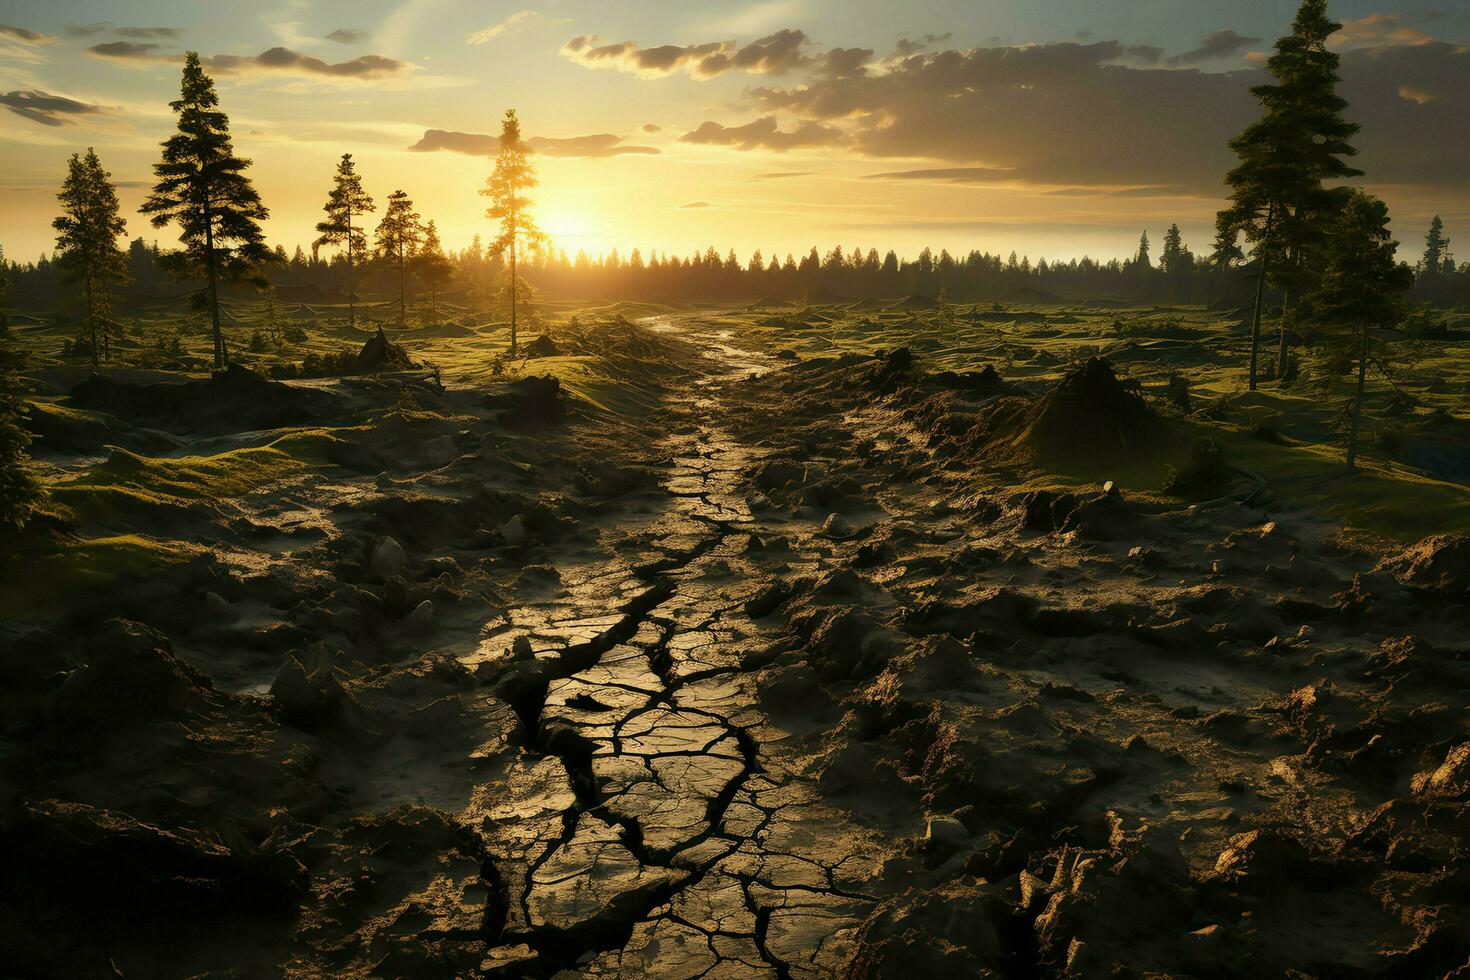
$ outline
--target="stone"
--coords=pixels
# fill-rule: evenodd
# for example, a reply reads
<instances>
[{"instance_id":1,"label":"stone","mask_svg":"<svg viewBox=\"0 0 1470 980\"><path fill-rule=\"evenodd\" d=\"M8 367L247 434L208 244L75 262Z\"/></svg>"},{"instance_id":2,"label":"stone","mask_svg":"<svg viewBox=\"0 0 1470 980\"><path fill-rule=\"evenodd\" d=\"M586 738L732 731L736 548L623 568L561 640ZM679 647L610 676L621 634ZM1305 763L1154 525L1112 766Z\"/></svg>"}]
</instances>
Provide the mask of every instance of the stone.
<instances>
[{"instance_id":1,"label":"stone","mask_svg":"<svg viewBox=\"0 0 1470 980\"><path fill-rule=\"evenodd\" d=\"M370 561L370 569L375 578L385 581L403 574L407 567L408 562L407 555L401 544L391 536L384 536L377 545L372 553Z\"/></svg>"}]
</instances>

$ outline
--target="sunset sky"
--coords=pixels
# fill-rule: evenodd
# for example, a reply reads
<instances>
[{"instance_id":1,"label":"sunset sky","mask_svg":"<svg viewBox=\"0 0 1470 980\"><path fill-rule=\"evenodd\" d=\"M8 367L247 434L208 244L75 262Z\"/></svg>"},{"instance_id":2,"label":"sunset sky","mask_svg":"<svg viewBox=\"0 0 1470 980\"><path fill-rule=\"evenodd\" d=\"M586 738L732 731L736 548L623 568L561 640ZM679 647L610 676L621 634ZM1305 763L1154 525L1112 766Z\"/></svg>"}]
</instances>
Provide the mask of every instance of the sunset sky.
<instances>
[{"instance_id":1,"label":"sunset sky","mask_svg":"<svg viewBox=\"0 0 1470 980\"><path fill-rule=\"evenodd\" d=\"M647 0L557 0L541 4L428 0L220 0L101 2L0 0L0 244L12 259L51 250L55 195L69 153L94 145L119 183L131 234L173 242L137 216L160 141L170 132L183 50L198 49L216 79L237 143L273 216L266 230L272 243L309 245L337 155L351 150L374 197L404 188L454 249L488 228L479 196L502 111L515 106L537 147L541 222L566 251L734 249L800 252L811 246L1017 251L1041 258L1125 255L1146 228L1156 240L1177 220L1196 251L1207 252L1231 135L1253 117L1260 61L1292 19L1293 0L1054 0L1024 3L990 0L772 0L754 3ZM1394 209L1397 233L1414 249L1437 211L1470 257L1470 3L1439 0L1445 11L1395 0L1335 0L1349 117L1363 125L1358 165Z\"/></svg>"}]
</instances>

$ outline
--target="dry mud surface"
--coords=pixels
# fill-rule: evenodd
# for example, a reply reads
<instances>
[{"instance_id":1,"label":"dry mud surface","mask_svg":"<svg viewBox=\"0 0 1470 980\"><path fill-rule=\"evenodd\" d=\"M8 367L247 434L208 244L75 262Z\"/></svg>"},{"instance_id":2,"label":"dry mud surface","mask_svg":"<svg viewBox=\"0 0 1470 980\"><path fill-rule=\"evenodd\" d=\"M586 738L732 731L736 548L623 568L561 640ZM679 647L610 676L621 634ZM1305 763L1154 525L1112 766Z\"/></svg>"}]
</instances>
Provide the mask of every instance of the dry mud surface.
<instances>
[{"instance_id":1,"label":"dry mud surface","mask_svg":"<svg viewBox=\"0 0 1470 980\"><path fill-rule=\"evenodd\" d=\"M264 401L250 427L294 425L292 414L375 413L379 424L333 434L322 465L288 473L229 507L149 510L156 532L211 542L210 551L154 580L77 598L68 619L7 629L0 958L19 976L553 977L1470 976L1470 742L1466 714L1470 546L1446 537L1388 556L1346 544L1316 514L1266 512L1229 497L1194 506L1142 502L1123 489L1019 493L980 464L1051 446L1080 417L1101 458L1153 424L1098 373L1045 401L989 375L929 375L906 353L795 361L742 348L741 339L691 315L628 332L625 370L656 394L647 412L587 412L531 381L418 394L407 408L389 382L291 386L300 404ZM137 448L180 438L197 450L264 443L225 416L182 436L129 392L91 391L121 418L108 441Z\"/></svg>"}]
</instances>

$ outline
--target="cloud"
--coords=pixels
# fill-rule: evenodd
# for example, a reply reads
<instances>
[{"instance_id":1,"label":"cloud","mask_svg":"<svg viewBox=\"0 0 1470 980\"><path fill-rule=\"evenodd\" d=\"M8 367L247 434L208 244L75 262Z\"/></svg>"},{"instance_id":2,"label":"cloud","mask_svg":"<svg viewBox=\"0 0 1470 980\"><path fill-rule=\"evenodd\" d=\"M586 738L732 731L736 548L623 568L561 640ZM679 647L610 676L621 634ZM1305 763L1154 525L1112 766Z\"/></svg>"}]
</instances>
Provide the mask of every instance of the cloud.
<instances>
[{"instance_id":1,"label":"cloud","mask_svg":"<svg viewBox=\"0 0 1470 980\"><path fill-rule=\"evenodd\" d=\"M49 43L55 39L53 35L46 34L26 28L0 23L0 37L28 44L40 44Z\"/></svg>"},{"instance_id":2,"label":"cloud","mask_svg":"<svg viewBox=\"0 0 1470 980\"><path fill-rule=\"evenodd\" d=\"M87 54L103 59L130 61L159 61L182 60L182 57L160 57L153 54L161 46L154 43L140 43L125 41L99 43L86 49Z\"/></svg>"},{"instance_id":3,"label":"cloud","mask_svg":"<svg viewBox=\"0 0 1470 980\"><path fill-rule=\"evenodd\" d=\"M0 92L0 105L14 113L39 124L54 127L65 125L72 121L67 117L100 114L107 112L103 107L36 90Z\"/></svg>"},{"instance_id":4,"label":"cloud","mask_svg":"<svg viewBox=\"0 0 1470 980\"><path fill-rule=\"evenodd\" d=\"M175 38L181 36L185 33L184 28L170 27L120 27L113 30L117 36L131 38Z\"/></svg>"},{"instance_id":5,"label":"cloud","mask_svg":"<svg viewBox=\"0 0 1470 980\"><path fill-rule=\"evenodd\" d=\"M128 26L118 27L109 22L96 22L82 25L68 25L64 32L71 37L87 37L109 32L119 37L135 39L162 38L177 38L185 33L184 28L168 27L132 27Z\"/></svg>"},{"instance_id":6,"label":"cloud","mask_svg":"<svg viewBox=\"0 0 1470 980\"><path fill-rule=\"evenodd\" d=\"M535 20L539 20L541 15L535 10L524 9L510 15L500 22L482 29L467 36L466 40L467 44L478 45L484 44L495 37Z\"/></svg>"},{"instance_id":7,"label":"cloud","mask_svg":"<svg viewBox=\"0 0 1470 980\"><path fill-rule=\"evenodd\" d=\"M377 55L364 55L349 61L332 63L282 47L274 47L254 56L216 55L200 59L206 70L218 75L244 75L262 73L276 73L341 79L374 80L403 75L416 69L413 64ZM155 54L158 44L119 41L99 44L86 49L87 54L103 59L147 64L183 62L183 56L174 54Z\"/></svg>"},{"instance_id":8,"label":"cloud","mask_svg":"<svg viewBox=\"0 0 1470 980\"><path fill-rule=\"evenodd\" d=\"M774 172L759 174L751 179L760 181L788 179L791 178L797 178L814 175L811 171L795 172L788 171L786 172Z\"/></svg>"},{"instance_id":9,"label":"cloud","mask_svg":"<svg viewBox=\"0 0 1470 980\"><path fill-rule=\"evenodd\" d=\"M812 121L802 122L792 131L782 133L774 116L766 116L744 125L729 127L710 121L680 137L680 141L696 144L733 146L742 150L764 149L779 152L805 147L843 145L848 138L844 131L835 127Z\"/></svg>"},{"instance_id":10,"label":"cloud","mask_svg":"<svg viewBox=\"0 0 1470 980\"><path fill-rule=\"evenodd\" d=\"M594 134L585 136L565 138L531 137L524 141L532 151L552 157L569 158L603 158L626 155L656 155L661 152L658 148L623 144L622 138L613 134ZM425 131L423 137L407 149L414 152L448 151L477 156L494 156L499 150L499 138L493 135L457 132L431 129Z\"/></svg>"},{"instance_id":11,"label":"cloud","mask_svg":"<svg viewBox=\"0 0 1470 980\"><path fill-rule=\"evenodd\" d=\"M332 42L349 45L361 43L367 40L370 36L368 32L363 30L350 28L339 28L326 35L324 39Z\"/></svg>"},{"instance_id":12,"label":"cloud","mask_svg":"<svg viewBox=\"0 0 1470 980\"><path fill-rule=\"evenodd\" d=\"M1356 19L1349 19L1342 22L1342 29L1330 39L1329 43L1333 48L1347 49L1403 46L1416 47L1434 43L1435 39L1419 29L1409 25L1405 16L1396 14L1374 14Z\"/></svg>"},{"instance_id":13,"label":"cloud","mask_svg":"<svg viewBox=\"0 0 1470 980\"><path fill-rule=\"evenodd\" d=\"M801 30L784 29L741 46L730 40L689 45L663 45L645 48L632 41L599 45L597 36L585 35L572 38L560 49L563 56L586 67L612 69L648 78L664 77L682 70L697 79L706 79L737 70L753 74L779 75L810 64L812 60L802 49L807 42L806 36Z\"/></svg>"},{"instance_id":14,"label":"cloud","mask_svg":"<svg viewBox=\"0 0 1470 980\"><path fill-rule=\"evenodd\" d=\"M866 175L865 179L953 183L962 184L987 184L1018 179L1013 171L999 168L977 167L958 167L897 171Z\"/></svg>"},{"instance_id":15,"label":"cloud","mask_svg":"<svg viewBox=\"0 0 1470 980\"><path fill-rule=\"evenodd\" d=\"M917 38L901 37L895 44L895 54L900 57L905 57L925 51L935 44L944 43L952 37L952 33L947 32L943 34L924 34Z\"/></svg>"},{"instance_id":16,"label":"cloud","mask_svg":"<svg viewBox=\"0 0 1470 980\"><path fill-rule=\"evenodd\" d=\"M1262 38L1243 36L1231 29L1217 31L1202 37L1197 48L1170 59L1171 65L1194 64L1210 60L1229 57L1261 42Z\"/></svg>"},{"instance_id":17,"label":"cloud","mask_svg":"<svg viewBox=\"0 0 1470 980\"><path fill-rule=\"evenodd\" d=\"M648 123L642 126L642 131L652 134L662 132L662 127L656 124Z\"/></svg>"},{"instance_id":18,"label":"cloud","mask_svg":"<svg viewBox=\"0 0 1470 980\"><path fill-rule=\"evenodd\" d=\"M978 183L1007 180L1046 187L1093 188L1120 196L1186 194L1216 199L1223 194L1222 176L1235 160L1225 144L1261 112L1249 89L1266 77L1259 67L1220 72L1139 64L1135 48L1117 40L933 51L875 63L858 72L825 75L815 62L795 85L749 88L735 106L759 118L739 126L711 120L682 137L683 142L729 146L742 150L781 150L801 146L838 148L859 156L933 162L874 176L878 179ZM1412 43L1391 23L1375 22L1377 34L1388 41L1344 50L1341 71L1348 118L1362 126L1355 165L1366 172L1365 183L1454 187L1470 167L1470 49L1436 40ZM1252 42L1238 35L1210 36L1197 48L1218 51Z\"/></svg>"},{"instance_id":19,"label":"cloud","mask_svg":"<svg viewBox=\"0 0 1470 980\"><path fill-rule=\"evenodd\" d=\"M693 201L677 206L679 210L690 209L702 209L712 207L711 203L707 201Z\"/></svg>"}]
</instances>

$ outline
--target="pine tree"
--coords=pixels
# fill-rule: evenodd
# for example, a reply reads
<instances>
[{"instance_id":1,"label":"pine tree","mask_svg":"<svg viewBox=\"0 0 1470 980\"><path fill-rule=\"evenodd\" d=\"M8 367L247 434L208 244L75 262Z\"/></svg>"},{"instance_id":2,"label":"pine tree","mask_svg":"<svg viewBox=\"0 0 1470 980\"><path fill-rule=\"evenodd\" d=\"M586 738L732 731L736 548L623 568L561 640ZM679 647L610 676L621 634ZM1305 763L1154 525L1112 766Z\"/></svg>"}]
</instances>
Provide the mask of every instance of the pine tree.
<instances>
[{"instance_id":1,"label":"pine tree","mask_svg":"<svg viewBox=\"0 0 1470 980\"><path fill-rule=\"evenodd\" d=\"M1145 230L1141 236L1135 260L1136 267L1141 270L1148 270L1152 268L1150 257L1151 249L1151 244L1147 233Z\"/></svg>"},{"instance_id":2,"label":"pine tree","mask_svg":"<svg viewBox=\"0 0 1470 980\"><path fill-rule=\"evenodd\" d=\"M39 484L31 472L26 448L31 437L21 420L24 413L24 403L20 396L19 375L25 367L23 355L14 345L4 316L0 314L0 533L23 528L41 492ZM8 267L0 250L0 306L7 301L10 284Z\"/></svg>"},{"instance_id":3,"label":"pine tree","mask_svg":"<svg viewBox=\"0 0 1470 980\"><path fill-rule=\"evenodd\" d=\"M93 371L98 368L104 345L107 341L113 288L130 282L126 255L117 245L117 238L126 233L126 222L121 216L116 190L94 150L89 148L85 156L73 153L68 164L68 173L58 197L63 213L52 222L57 235L57 258L66 281L80 283L86 308Z\"/></svg>"},{"instance_id":4,"label":"pine tree","mask_svg":"<svg viewBox=\"0 0 1470 980\"><path fill-rule=\"evenodd\" d=\"M1396 326L1404 316L1404 295L1413 283L1413 270L1396 259L1397 244L1390 234L1388 207L1380 200L1360 191L1350 191L1344 198L1344 204L1324 243L1320 283L1305 301L1303 322L1356 344L1356 390L1352 407L1347 452L1347 466L1350 471L1355 467L1372 330Z\"/></svg>"},{"instance_id":5,"label":"pine tree","mask_svg":"<svg viewBox=\"0 0 1470 980\"><path fill-rule=\"evenodd\" d=\"M527 149L522 139L519 122L514 109L508 109L504 117L496 165L480 194L492 201L485 215L500 223L501 232L489 248L492 254L509 256L509 288L511 325L510 352L514 356L518 346L517 323L517 296L520 292L517 267L519 249L522 245L533 251L543 250L547 240L529 213L531 202L524 193L538 183L527 157Z\"/></svg>"},{"instance_id":6,"label":"pine tree","mask_svg":"<svg viewBox=\"0 0 1470 980\"><path fill-rule=\"evenodd\" d=\"M434 220L429 220L423 229L423 240L416 255L414 265L416 275L428 287L430 295L430 317L437 320L437 293L440 287L448 281L452 273L452 266L442 247Z\"/></svg>"},{"instance_id":7,"label":"pine tree","mask_svg":"<svg viewBox=\"0 0 1470 980\"><path fill-rule=\"evenodd\" d=\"M413 210L413 203L404 191L396 190L389 196L386 208L375 232L378 257L397 267L400 287L399 328L406 327L406 273L410 262L417 254L422 241L423 231L419 214Z\"/></svg>"},{"instance_id":8,"label":"pine tree","mask_svg":"<svg viewBox=\"0 0 1470 980\"><path fill-rule=\"evenodd\" d=\"M169 258L176 277L183 279L205 278L206 288L196 299L197 305L208 310L212 321L215 370L224 370L229 360L220 320L219 289L221 283L246 281L261 287L266 283L257 266L270 259L259 224L270 215L245 172L251 161L237 157L230 138L228 116L217 108L219 100L212 80L202 69L197 52L188 52L181 82L181 98L169 105L178 115L178 132L163 144L162 161L154 166L159 182L141 209L157 228L175 222L179 227L183 249Z\"/></svg>"},{"instance_id":9,"label":"pine tree","mask_svg":"<svg viewBox=\"0 0 1470 980\"><path fill-rule=\"evenodd\" d=\"M343 153L334 176L334 183L323 209L328 217L315 227L320 236L314 241L314 250L323 245L340 247L347 260L347 292L349 304L349 327L355 327L356 263L368 255L366 237L361 227L354 226L353 218L375 211L375 202L364 190L350 153Z\"/></svg>"},{"instance_id":10,"label":"pine tree","mask_svg":"<svg viewBox=\"0 0 1470 980\"><path fill-rule=\"evenodd\" d=\"M1426 246L1419 268L1420 275L1433 282L1442 272L1450 241L1443 235L1443 223L1440 215L1435 215L1425 239Z\"/></svg>"},{"instance_id":11,"label":"pine tree","mask_svg":"<svg viewBox=\"0 0 1470 980\"><path fill-rule=\"evenodd\" d=\"M1240 162L1225 178L1232 188L1231 205L1220 214L1220 226L1242 233L1254 245L1259 271L1252 323L1249 388L1256 389L1263 295L1268 281L1297 294L1304 288L1311 250L1320 244L1321 230L1340 199L1340 192L1324 190L1322 181L1361 175L1340 159L1356 153L1350 142L1358 127L1341 118L1347 103L1336 94L1338 55L1327 48L1327 40L1341 27L1326 16L1326 0L1302 0L1291 34L1281 38L1266 66L1275 83L1253 87L1252 93L1262 104L1263 116L1229 143ZM1286 329L1283 317L1278 354L1278 377L1284 372Z\"/></svg>"}]
</instances>

